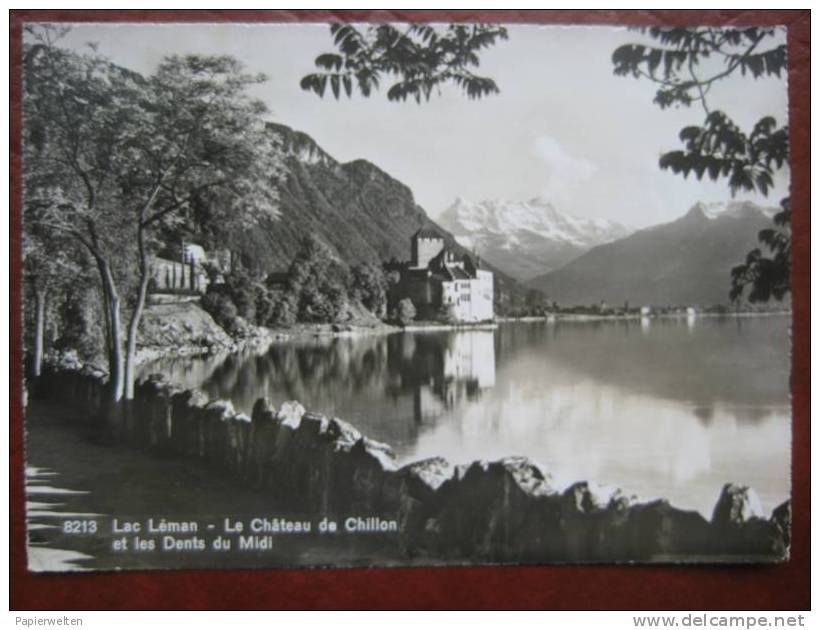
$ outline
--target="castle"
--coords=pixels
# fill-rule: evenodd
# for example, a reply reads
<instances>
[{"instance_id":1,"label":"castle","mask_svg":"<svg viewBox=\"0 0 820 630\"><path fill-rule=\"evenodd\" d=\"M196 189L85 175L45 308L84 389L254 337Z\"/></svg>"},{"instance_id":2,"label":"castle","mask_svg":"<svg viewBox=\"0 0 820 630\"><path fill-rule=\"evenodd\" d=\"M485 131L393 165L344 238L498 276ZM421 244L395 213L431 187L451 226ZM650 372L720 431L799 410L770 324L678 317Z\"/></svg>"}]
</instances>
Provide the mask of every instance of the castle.
<instances>
[{"instance_id":1,"label":"castle","mask_svg":"<svg viewBox=\"0 0 820 630\"><path fill-rule=\"evenodd\" d=\"M408 298L413 302L419 319L444 319L462 322L478 322L492 320L494 316L493 303L493 273L480 268L480 261L475 261L468 255L459 256L446 246L443 236L432 227L424 226L411 236L411 261L399 267L400 278L393 290L394 301Z\"/></svg>"}]
</instances>

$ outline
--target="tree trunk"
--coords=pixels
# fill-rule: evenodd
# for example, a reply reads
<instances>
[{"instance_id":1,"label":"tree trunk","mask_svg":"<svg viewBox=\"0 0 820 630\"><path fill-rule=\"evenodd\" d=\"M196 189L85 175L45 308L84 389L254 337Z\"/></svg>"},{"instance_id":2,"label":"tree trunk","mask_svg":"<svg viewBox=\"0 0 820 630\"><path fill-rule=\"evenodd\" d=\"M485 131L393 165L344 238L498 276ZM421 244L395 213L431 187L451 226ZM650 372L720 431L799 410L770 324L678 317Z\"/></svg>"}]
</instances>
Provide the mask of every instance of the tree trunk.
<instances>
[{"instance_id":1,"label":"tree trunk","mask_svg":"<svg viewBox=\"0 0 820 630\"><path fill-rule=\"evenodd\" d=\"M136 345L140 323L146 299L149 279L149 275L147 271L141 274L136 304L129 323L126 348L125 367L125 400L132 400L134 396L135 374L135 365Z\"/></svg>"},{"instance_id":2,"label":"tree trunk","mask_svg":"<svg viewBox=\"0 0 820 630\"><path fill-rule=\"evenodd\" d=\"M144 240L143 216L141 213L137 236L139 256L139 268L140 278L136 303L130 319L127 338L125 365L125 400L132 400L134 396L136 343L139 330L139 326L144 308L150 276L149 262Z\"/></svg>"},{"instance_id":3,"label":"tree trunk","mask_svg":"<svg viewBox=\"0 0 820 630\"><path fill-rule=\"evenodd\" d=\"M110 400L115 403L121 400L123 393L123 386L122 331L120 313L120 303L114 279L108 261L98 257L97 262L103 288L104 304L110 343L109 344L109 378Z\"/></svg>"},{"instance_id":4,"label":"tree trunk","mask_svg":"<svg viewBox=\"0 0 820 630\"><path fill-rule=\"evenodd\" d=\"M111 338L111 323L110 318L108 315L108 300L106 296L106 292L101 284L99 288L100 311L102 314L101 320L103 323L103 336L104 346L107 358L110 360L112 343Z\"/></svg>"},{"instance_id":5,"label":"tree trunk","mask_svg":"<svg viewBox=\"0 0 820 630\"><path fill-rule=\"evenodd\" d=\"M120 315L120 308L119 299L115 292L111 299L109 307L112 333L112 343L110 365L110 376L111 396L112 402L119 402L123 395L123 368L122 345L122 329Z\"/></svg>"},{"instance_id":6,"label":"tree trunk","mask_svg":"<svg viewBox=\"0 0 820 630\"><path fill-rule=\"evenodd\" d=\"M37 287L35 290L35 326L33 346L33 351L32 374L35 379L41 375L44 346L45 306L46 302L46 291L45 287Z\"/></svg>"}]
</instances>

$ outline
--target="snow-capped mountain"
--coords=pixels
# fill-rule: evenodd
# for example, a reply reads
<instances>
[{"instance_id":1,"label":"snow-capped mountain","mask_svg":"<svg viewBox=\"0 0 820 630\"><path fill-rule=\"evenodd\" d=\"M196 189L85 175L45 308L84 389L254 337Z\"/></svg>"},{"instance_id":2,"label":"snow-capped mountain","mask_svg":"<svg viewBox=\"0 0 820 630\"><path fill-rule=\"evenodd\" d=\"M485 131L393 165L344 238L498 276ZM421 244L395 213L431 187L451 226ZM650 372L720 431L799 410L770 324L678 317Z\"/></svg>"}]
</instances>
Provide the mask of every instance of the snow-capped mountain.
<instances>
[{"instance_id":1,"label":"snow-capped mountain","mask_svg":"<svg viewBox=\"0 0 820 630\"><path fill-rule=\"evenodd\" d=\"M713 220L724 218L744 218L759 212L770 219L781 209L774 207L762 207L750 201L729 201L727 202L698 202L690 208L686 216L700 217L700 215L708 219Z\"/></svg>"},{"instance_id":2,"label":"snow-capped mountain","mask_svg":"<svg viewBox=\"0 0 820 630\"><path fill-rule=\"evenodd\" d=\"M526 280L558 268L595 246L625 237L633 231L620 224L603 219L580 218L559 211L547 200L540 198L521 201L487 200L473 203L460 197L439 216L439 224L451 231L462 246L473 249L488 261L520 280Z\"/></svg>"}]
</instances>

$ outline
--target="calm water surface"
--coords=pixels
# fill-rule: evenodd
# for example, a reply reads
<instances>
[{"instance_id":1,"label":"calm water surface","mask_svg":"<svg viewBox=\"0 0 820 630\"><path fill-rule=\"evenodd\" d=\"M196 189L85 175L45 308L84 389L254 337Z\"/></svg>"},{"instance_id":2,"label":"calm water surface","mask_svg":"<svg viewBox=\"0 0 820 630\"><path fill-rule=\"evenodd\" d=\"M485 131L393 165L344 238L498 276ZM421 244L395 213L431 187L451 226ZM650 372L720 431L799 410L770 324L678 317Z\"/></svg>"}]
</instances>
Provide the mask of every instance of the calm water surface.
<instances>
[{"instance_id":1,"label":"calm water surface","mask_svg":"<svg viewBox=\"0 0 820 630\"><path fill-rule=\"evenodd\" d=\"M402 462L440 454L457 463L523 454L542 464L560 485L583 479L617 487L643 498L664 496L677 505L710 514L722 484L735 480L755 487L768 511L789 496L790 411L789 398L789 320L788 316L750 318L656 319L643 321L507 323L495 331L423 332L352 338L290 340L273 345L265 354L242 353L220 358L166 360L146 367L145 372L162 372L186 387L197 386L211 396L231 399L238 409L249 413L256 399L265 395L276 404L294 398L311 410L347 419L370 437L391 444Z\"/></svg>"}]
</instances>

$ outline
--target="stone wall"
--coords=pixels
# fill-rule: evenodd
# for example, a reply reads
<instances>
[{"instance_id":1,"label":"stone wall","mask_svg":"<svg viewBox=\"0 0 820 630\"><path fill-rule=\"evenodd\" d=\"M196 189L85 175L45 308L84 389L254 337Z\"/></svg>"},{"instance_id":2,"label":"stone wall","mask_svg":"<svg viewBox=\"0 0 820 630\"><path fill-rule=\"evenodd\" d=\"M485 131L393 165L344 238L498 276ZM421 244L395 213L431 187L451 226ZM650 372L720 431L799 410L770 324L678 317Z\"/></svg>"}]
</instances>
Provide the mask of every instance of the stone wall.
<instances>
[{"instance_id":1,"label":"stone wall","mask_svg":"<svg viewBox=\"0 0 820 630\"><path fill-rule=\"evenodd\" d=\"M457 467L438 457L399 466L389 446L369 439L343 420L306 412L298 402L283 402L278 409L260 398L250 416L235 412L230 402L210 400L198 390L183 390L155 375L138 385L135 400L112 409L106 404L104 375L85 368L81 370L47 370L37 383L36 396L81 405L98 437L202 461L215 470L233 475L239 483L251 484L271 493L271 507L321 515L358 514L398 520L400 549L407 557L429 557L441 561L507 562L712 561L784 560L788 557L790 514L788 501L775 509L771 516L762 515L754 490L737 484L724 485L710 521L693 511L681 510L662 500L640 503L618 491L603 494L584 481L561 490L553 484L549 475L534 463L520 456Z\"/></svg>"}]
</instances>

